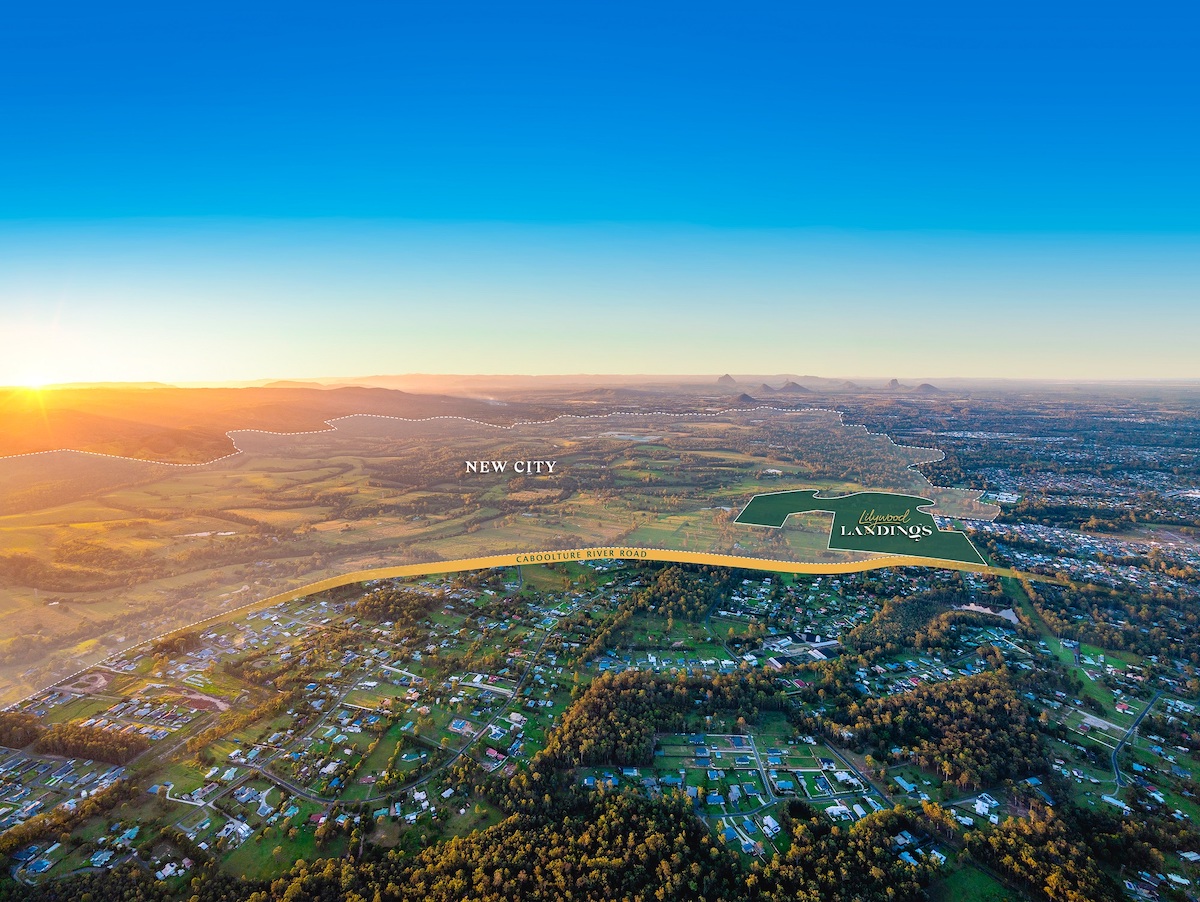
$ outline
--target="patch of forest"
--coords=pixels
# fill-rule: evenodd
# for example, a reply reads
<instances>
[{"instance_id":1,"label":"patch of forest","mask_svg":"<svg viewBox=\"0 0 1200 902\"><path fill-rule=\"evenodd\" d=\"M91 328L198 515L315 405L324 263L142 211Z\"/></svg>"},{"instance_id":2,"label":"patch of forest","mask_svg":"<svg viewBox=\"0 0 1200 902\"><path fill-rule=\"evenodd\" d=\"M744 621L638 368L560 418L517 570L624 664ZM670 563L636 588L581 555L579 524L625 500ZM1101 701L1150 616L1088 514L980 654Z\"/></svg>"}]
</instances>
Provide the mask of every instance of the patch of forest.
<instances>
[{"instance_id":1,"label":"patch of forest","mask_svg":"<svg viewBox=\"0 0 1200 902\"><path fill-rule=\"evenodd\" d=\"M150 747L149 739L139 734L119 732L73 723L63 723L45 726L31 715L18 712L0 712L0 745L20 750L32 744L35 751L41 754L92 760L118 765L127 763Z\"/></svg>"},{"instance_id":2,"label":"patch of forest","mask_svg":"<svg viewBox=\"0 0 1200 902\"><path fill-rule=\"evenodd\" d=\"M1004 610L1011 604L1000 592L981 597L977 594L964 590L944 589L907 597L893 597L886 602L871 620L856 627L845 635L845 645L861 652L881 651L892 652L905 647L924 649L949 648L956 643L951 628L958 625L995 625L996 617L981 612L956 610L960 605L977 604Z\"/></svg>"},{"instance_id":3,"label":"patch of forest","mask_svg":"<svg viewBox=\"0 0 1200 902\"><path fill-rule=\"evenodd\" d=\"M992 670L976 675L921 687L905 693L863 699L830 716L826 729L862 750L870 748L879 760L889 760L895 747L927 770L935 770L964 790L1042 772L1046 769L1044 748L1029 706L1016 692L1004 671Z\"/></svg>"},{"instance_id":4,"label":"patch of forest","mask_svg":"<svg viewBox=\"0 0 1200 902\"><path fill-rule=\"evenodd\" d=\"M751 721L763 710L782 710L787 702L775 679L761 671L705 677L669 676L628 670L619 674L607 673L595 678L566 712L541 754L541 763L554 766L610 764L621 766L652 764L655 732L684 732L690 719L724 710Z\"/></svg>"}]
</instances>

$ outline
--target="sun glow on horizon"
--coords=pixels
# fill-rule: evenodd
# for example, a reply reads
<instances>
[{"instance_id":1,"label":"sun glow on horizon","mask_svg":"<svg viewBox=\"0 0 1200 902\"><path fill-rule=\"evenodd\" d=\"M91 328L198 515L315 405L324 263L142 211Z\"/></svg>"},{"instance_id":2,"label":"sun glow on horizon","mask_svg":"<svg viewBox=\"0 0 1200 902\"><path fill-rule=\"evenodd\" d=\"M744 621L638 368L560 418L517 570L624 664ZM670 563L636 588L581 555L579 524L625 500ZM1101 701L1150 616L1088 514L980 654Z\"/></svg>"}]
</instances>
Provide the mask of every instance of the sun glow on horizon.
<instances>
[{"instance_id":1,"label":"sun glow on horizon","mask_svg":"<svg viewBox=\"0 0 1200 902\"><path fill-rule=\"evenodd\" d=\"M6 387L22 390L33 393L39 393L49 389L62 381L43 371L32 370L17 373L14 380Z\"/></svg>"}]
</instances>

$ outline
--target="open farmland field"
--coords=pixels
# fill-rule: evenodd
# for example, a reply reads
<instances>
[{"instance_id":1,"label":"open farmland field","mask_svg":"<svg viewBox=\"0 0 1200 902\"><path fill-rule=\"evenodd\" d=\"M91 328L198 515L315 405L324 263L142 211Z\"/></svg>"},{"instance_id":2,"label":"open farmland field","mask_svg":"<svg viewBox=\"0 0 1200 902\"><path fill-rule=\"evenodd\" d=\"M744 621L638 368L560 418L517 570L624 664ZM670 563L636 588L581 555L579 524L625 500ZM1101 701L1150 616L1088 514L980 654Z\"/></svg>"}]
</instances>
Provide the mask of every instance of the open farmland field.
<instances>
[{"instance_id":1,"label":"open farmland field","mask_svg":"<svg viewBox=\"0 0 1200 902\"><path fill-rule=\"evenodd\" d=\"M863 552L827 550L828 533L819 514L797 515L786 529L769 530L735 523L737 514L755 494L804 486L845 494L865 485L888 491L919 490L948 514L991 516L971 493L931 487L912 465L937 453L898 446L859 427L845 427L835 412L754 411L646 416L567 417L510 428L457 419L414 421L371 415L338 420L336 429L295 435L237 433L238 454L203 466L172 467L62 452L0 460L0 497L21 501L1 517L0 614L23 641L0 643L1 701L9 701L121 648L188 623L346 571L509 553L616 545L812 562L862 561ZM467 472L466 461L555 461L554 473Z\"/></svg>"}]
</instances>

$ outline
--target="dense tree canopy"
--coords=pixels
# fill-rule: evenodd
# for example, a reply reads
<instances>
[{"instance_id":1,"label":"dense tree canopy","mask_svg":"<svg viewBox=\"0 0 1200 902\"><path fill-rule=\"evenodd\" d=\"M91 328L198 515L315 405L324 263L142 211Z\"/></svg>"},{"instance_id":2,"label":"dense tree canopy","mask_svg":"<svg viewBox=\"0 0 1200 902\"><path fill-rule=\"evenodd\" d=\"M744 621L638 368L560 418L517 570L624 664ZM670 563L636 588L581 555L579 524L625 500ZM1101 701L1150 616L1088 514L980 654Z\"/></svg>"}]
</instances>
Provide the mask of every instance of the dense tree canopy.
<instances>
[{"instance_id":1,"label":"dense tree canopy","mask_svg":"<svg viewBox=\"0 0 1200 902\"><path fill-rule=\"evenodd\" d=\"M980 786L1045 770L1043 747L1028 706L1015 692L1004 671L990 671L970 677L924 686L909 692L850 704L828 727L836 733L862 746L875 747L880 758L887 758L895 748L916 760L923 768L934 769L963 788Z\"/></svg>"},{"instance_id":2,"label":"dense tree canopy","mask_svg":"<svg viewBox=\"0 0 1200 902\"><path fill-rule=\"evenodd\" d=\"M987 833L974 832L967 835L967 848L976 856L994 866L1010 879L1050 902L1105 902L1122 898L1122 894L1115 884L1101 872L1087 845L1052 809L1035 807L1028 819L1008 818L997 828Z\"/></svg>"},{"instance_id":3,"label":"dense tree canopy","mask_svg":"<svg viewBox=\"0 0 1200 902\"><path fill-rule=\"evenodd\" d=\"M574 765L584 764L645 765L652 762L655 732L683 732L689 714L708 714L717 711L731 711L750 719L762 709L782 709L786 701L772 677L761 671L708 677L669 676L633 671L604 674L592 682L573 706L566 713L543 753L543 761Z\"/></svg>"},{"instance_id":4,"label":"dense tree canopy","mask_svg":"<svg viewBox=\"0 0 1200 902\"><path fill-rule=\"evenodd\" d=\"M21 712L0 712L0 746L16 749L22 749L34 741L44 730L44 726L40 724L35 716Z\"/></svg>"}]
</instances>

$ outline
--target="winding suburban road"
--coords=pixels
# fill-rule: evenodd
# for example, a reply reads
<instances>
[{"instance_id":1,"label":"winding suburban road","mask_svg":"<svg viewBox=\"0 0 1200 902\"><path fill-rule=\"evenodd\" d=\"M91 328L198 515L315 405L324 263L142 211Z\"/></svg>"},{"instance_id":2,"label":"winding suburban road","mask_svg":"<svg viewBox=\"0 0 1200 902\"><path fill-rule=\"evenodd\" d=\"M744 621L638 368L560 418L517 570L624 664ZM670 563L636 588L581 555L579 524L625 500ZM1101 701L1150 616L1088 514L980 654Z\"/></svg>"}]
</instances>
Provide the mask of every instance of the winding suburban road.
<instances>
[{"instance_id":1,"label":"winding suburban road","mask_svg":"<svg viewBox=\"0 0 1200 902\"><path fill-rule=\"evenodd\" d=\"M463 757L476 742L483 737L505 712L506 705L501 707L482 728L447 760L420 778L391 788L381 793L371 794L356 802L373 803L397 796L401 793L414 789L428 782ZM324 804L331 804L340 800L336 797L330 798L314 793L267 769L268 765L283 752L282 748L260 764L249 766L262 776L302 798ZM512 699L517 700L531 675L547 641L559 629L557 624L545 632L514 689ZM348 688L336 704L329 708L330 714L338 708L350 692ZM596 592L591 597L580 602L573 610L586 603L594 602L602 592Z\"/></svg>"},{"instance_id":2,"label":"winding suburban road","mask_svg":"<svg viewBox=\"0 0 1200 902\"><path fill-rule=\"evenodd\" d=\"M1119 752L1131 738L1144 718L1163 694L1161 690L1156 692L1128 729L1124 736L1113 749L1111 756L1111 761L1118 790L1127 784L1119 768L1118 759Z\"/></svg>"}]
</instances>

